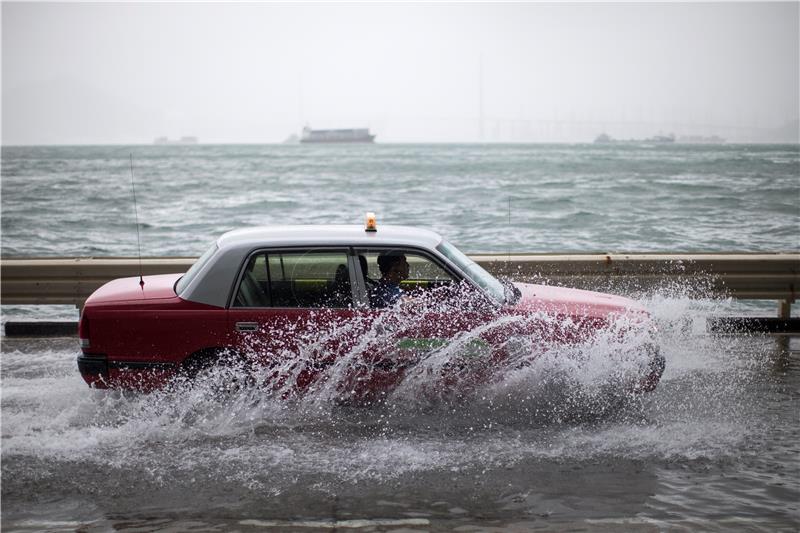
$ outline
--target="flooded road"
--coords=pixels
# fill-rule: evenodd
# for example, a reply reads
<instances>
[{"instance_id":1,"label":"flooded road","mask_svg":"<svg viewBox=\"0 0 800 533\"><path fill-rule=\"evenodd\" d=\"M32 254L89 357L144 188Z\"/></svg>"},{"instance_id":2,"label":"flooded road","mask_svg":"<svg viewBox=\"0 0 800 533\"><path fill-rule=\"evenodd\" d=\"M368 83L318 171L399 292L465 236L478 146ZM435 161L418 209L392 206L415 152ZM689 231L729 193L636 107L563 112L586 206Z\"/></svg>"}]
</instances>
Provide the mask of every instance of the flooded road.
<instances>
[{"instance_id":1,"label":"flooded road","mask_svg":"<svg viewBox=\"0 0 800 533\"><path fill-rule=\"evenodd\" d=\"M418 402L399 395L385 405L366 409L316 402L289 403L267 398L259 388L244 388L220 394L212 379L189 388L146 394L89 390L76 371L77 339L3 339L2 382L2 507L3 531L74 530L239 530L488 531L567 529L654 531L668 529L795 531L800 523L800 423L798 412L800 381L800 338L785 345L770 336L713 336L705 331L705 319L719 304L673 300L652 300L645 303L661 325L661 347L668 363L661 384L653 394L598 412L593 398L579 382L541 379L559 365L554 360L525 375L509 375L464 402Z\"/></svg>"}]
</instances>

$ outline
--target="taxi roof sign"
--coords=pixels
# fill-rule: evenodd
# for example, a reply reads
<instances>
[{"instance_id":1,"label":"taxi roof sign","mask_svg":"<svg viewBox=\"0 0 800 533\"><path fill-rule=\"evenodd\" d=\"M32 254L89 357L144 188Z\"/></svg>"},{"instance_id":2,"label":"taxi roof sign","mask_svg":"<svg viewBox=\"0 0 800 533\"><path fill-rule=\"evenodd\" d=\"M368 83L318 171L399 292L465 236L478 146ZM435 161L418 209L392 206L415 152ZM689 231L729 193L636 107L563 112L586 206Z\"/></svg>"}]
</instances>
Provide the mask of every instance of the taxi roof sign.
<instances>
[{"instance_id":1,"label":"taxi roof sign","mask_svg":"<svg viewBox=\"0 0 800 533\"><path fill-rule=\"evenodd\" d=\"M377 230L376 217L375 213L371 212L367 212L365 216L365 232L376 232Z\"/></svg>"}]
</instances>

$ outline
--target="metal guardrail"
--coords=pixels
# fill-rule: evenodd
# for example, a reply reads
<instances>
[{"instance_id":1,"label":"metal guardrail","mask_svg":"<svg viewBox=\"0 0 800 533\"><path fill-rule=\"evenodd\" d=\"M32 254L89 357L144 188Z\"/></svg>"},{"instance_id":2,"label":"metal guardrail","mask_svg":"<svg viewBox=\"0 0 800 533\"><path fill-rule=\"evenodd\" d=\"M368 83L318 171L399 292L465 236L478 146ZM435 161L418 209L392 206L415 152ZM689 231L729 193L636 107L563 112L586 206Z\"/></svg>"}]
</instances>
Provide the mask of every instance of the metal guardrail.
<instances>
[{"instance_id":1,"label":"metal guardrail","mask_svg":"<svg viewBox=\"0 0 800 533\"><path fill-rule=\"evenodd\" d=\"M87 298L98 288L112 279L139 275L139 259L135 258L51 258L5 259L0 260L0 304L71 304L81 307ZM143 274L148 275L184 272L192 265L196 258L142 258L141 265Z\"/></svg>"},{"instance_id":2,"label":"metal guardrail","mask_svg":"<svg viewBox=\"0 0 800 533\"><path fill-rule=\"evenodd\" d=\"M778 315L787 319L800 287L800 253L755 254L636 254L582 255L522 254L501 255L475 254L470 257L491 272L518 280L614 292L641 292L656 289L672 289L699 295L724 295L742 299L776 300L780 302ZM140 260L136 258L54 258L0 259L0 304L70 304L81 307L90 294L106 282L119 277L138 276ZM195 258L141 258L141 268L144 275L162 274L187 271Z\"/></svg>"},{"instance_id":3,"label":"metal guardrail","mask_svg":"<svg viewBox=\"0 0 800 533\"><path fill-rule=\"evenodd\" d=\"M778 315L783 318L789 318L792 303L796 301L800 286L800 253L716 253L712 254L637 254L569 255L532 254L516 255L472 256L474 260L497 275L504 275L513 279L611 292L633 293L650 291L655 289L694 296L722 296L753 300L774 300L779 302Z\"/></svg>"}]
</instances>

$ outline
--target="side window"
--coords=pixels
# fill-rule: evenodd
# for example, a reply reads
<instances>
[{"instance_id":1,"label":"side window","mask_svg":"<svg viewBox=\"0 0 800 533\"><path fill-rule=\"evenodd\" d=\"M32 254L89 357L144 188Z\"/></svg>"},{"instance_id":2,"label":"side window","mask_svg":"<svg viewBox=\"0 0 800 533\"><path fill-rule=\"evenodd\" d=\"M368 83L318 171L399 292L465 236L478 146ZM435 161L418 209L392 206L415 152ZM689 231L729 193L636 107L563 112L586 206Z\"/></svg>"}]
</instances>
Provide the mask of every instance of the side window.
<instances>
[{"instance_id":1,"label":"side window","mask_svg":"<svg viewBox=\"0 0 800 533\"><path fill-rule=\"evenodd\" d=\"M234 307L288 307L297 308L348 307L352 305L352 295L346 252L309 250L308 251L274 252L258 253L251 257L242 276L234 302Z\"/></svg>"},{"instance_id":2,"label":"side window","mask_svg":"<svg viewBox=\"0 0 800 533\"><path fill-rule=\"evenodd\" d=\"M428 257L417 252L395 249L360 251L358 259L360 261L370 302L372 307L386 307L392 305L406 294L411 295L417 293L452 284L454 280L452 276L438 264Z\"/></svg>"}]
</instances>

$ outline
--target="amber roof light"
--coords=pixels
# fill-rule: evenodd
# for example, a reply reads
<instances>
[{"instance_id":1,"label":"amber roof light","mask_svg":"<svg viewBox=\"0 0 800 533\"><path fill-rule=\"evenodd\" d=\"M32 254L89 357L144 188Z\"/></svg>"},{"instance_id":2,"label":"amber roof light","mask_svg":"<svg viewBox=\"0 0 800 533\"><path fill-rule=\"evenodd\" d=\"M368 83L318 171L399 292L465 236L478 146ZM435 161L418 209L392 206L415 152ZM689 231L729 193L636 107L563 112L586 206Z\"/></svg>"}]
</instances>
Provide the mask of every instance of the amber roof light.
<instances>
[{"instance_id":1,"label":"amber roof light","mask_svg":"<svg viewBox=\"0 0 800 533\"><path fill-rule=\"evenodd\" d=\"M365 232L376 232L377 230L376 217L375 213L367 212L365 218Z\"/></svg>"}]
</instances>

